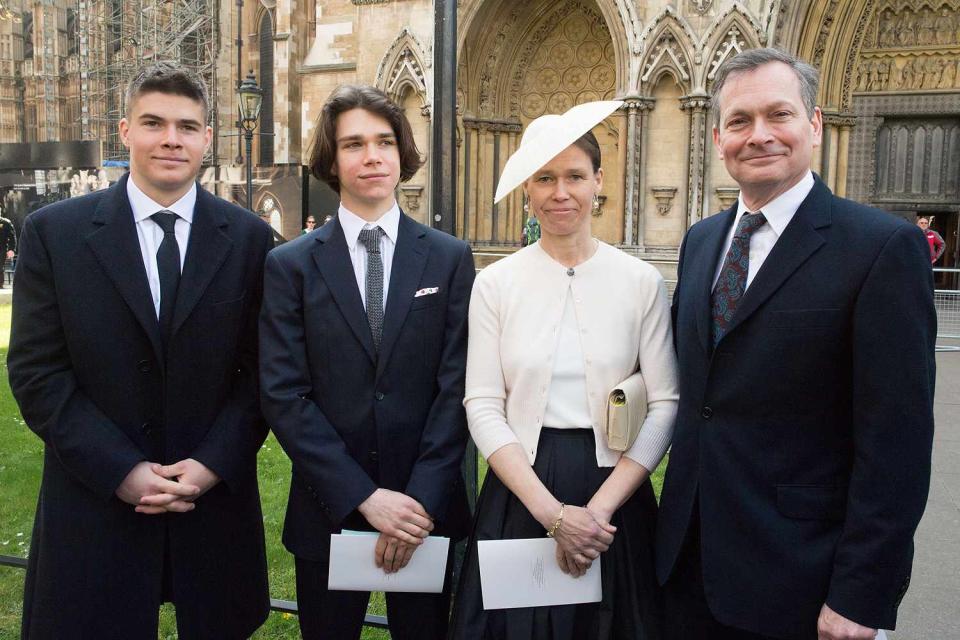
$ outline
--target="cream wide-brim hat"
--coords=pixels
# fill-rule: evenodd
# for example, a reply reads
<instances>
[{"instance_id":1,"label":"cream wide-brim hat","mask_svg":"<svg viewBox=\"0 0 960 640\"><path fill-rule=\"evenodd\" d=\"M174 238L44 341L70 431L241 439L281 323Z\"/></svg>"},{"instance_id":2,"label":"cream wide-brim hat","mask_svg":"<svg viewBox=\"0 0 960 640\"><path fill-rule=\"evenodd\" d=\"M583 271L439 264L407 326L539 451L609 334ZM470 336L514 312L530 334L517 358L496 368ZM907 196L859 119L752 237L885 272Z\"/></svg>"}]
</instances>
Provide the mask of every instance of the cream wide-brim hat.
<instances>
[{"instance_id":1,"label":"cream wide-brim hat","mask_svg":"<svg viewBox=\"0 0 960 640\"><path fill-rule=\"evenodd\" d=\"M494 203L498 203L533 174L624 104L622 101L594 101L574 106L561 115L549 114L538 117L529 124L523 134L519 147L507 161L497 186Z\"/></svg>"}]
</instances>

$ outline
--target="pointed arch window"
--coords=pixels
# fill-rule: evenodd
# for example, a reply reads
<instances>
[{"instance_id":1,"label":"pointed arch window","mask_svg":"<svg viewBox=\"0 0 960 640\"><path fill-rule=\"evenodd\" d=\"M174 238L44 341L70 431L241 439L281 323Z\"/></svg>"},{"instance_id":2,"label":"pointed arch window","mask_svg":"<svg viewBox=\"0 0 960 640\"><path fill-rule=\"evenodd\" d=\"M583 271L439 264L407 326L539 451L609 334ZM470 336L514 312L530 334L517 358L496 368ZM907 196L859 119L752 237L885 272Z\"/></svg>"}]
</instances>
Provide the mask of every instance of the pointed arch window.
<instances>
[{"instance_id":1,"label":"pointed arch window","mask_svg":"<svg viewBox=\"0 0 960 640\"><path fill-rule=\"evenodd\" d=\"M261 134L259 149L259 164L274 164L274 120L273 99L274 95L273 76L274 59L273 28L271 17L268 12L264 12L259 24L259 75L263 98L260 116L260 130Z\"/></svg>"}]
</instances>

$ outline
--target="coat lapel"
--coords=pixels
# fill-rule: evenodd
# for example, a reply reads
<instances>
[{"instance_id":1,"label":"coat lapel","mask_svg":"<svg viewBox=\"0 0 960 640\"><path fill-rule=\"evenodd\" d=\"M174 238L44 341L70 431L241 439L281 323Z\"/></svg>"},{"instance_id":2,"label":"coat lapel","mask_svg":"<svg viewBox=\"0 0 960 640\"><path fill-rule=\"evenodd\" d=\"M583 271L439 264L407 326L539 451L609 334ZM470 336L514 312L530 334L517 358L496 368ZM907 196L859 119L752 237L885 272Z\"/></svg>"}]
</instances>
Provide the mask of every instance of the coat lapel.
<instances>
[{"instance_id":1,"label":"coat lapel","mask_svg":"<svg viewBox=\"0 0 960 640\"><path fill-rule=\"evenodd\" d=\"M831 225L832 192L817 178L814 186L776 243L746 292L725 334L728 335L755 312L802 264L826 242L823 235L817 230Z\"/></svg>"},{"instance_id":2,"label":"coat lapel","mask_svg":"<svg viewBox=\"0 0 960 640\"><path fill-rule=\"evenodd\" d=\"M697 330L700 341L705 353L711 353L713 349L712 342L712 288L717 265L721 258L721 254L727 234L736 217L737 203L732 208L716 216L716 223L719 227L715 232L708 234L704 241L704 247L698 255L702 256L693 268L693 279L694 285L692 293L695 301Z\"/></svg>"},{"instance_id":3,"label":"coat lapel","mask_svg":"<svg viewBox=\"0 0 960 640\"><path fill-rule=\"evenodd\" d=\"M159 331L159 326L141 251L131 208L126 191L126 182L129 178L129 173L111 187L101 200L91 220L95 228L85 239L107 275L114 283L121 296L143 328L153 347L158 362L164 361Z\"/></svg>"},{"instance_id":4,"label":"coat lapel","mask_svg":"<svg viewBox=\"0 0 960 640\"><path fill-rule=\"evenodd\" d=\"M353 268L344 234L338 218L335 218L333 224L324 225L316 233L317 246L313 254L315 262L323 277L341 313L372 362L377 362L372 336Z\"/></svg>"},{"instance_id":5,"label":"coat lapel","mask_svg":"<svg viewBox=\"0 0 960 640\"><path fill-rule=\"evenodd\" d=\"M225 230L228 224L225 216L219 209L213 196L202 189L198 183L196 205L175 305L171 331L171 336L175 335L197 304L210 283L224 262L233 244Z\"/></svg>"},{"instance_id":6,"label":"coat lapel","mask_svg":"<svg viewBox=\"0 0 960 640\"><path fill-rule=\"evenodd\" d=\"M377 376L381 375L389 358L404 323L415 294L418 288L426 262L428 250L425 231L415 224L411 219L401 212L397 241L392 262L390 279L378 365Z\"/></svg>"}]
</instances>

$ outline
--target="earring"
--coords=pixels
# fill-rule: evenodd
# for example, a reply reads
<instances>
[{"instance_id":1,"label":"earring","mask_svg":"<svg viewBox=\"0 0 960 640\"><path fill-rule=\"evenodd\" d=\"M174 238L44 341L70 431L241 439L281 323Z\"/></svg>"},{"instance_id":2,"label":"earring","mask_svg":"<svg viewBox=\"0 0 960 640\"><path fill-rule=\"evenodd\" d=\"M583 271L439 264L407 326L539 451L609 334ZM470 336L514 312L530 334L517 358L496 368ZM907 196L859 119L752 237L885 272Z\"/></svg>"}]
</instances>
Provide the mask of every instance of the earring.
<instances>
[{"instance_id":1,"label":"earring","mask_svg":"<svg viewBox=\"0 0 960 640\"><path fill-rule=\"evenodd\" d=\"M593 211L594 213L598 212L600 208L600 204L599 199L597 194L594 194L593 199L592 208L593 206Z\"/></svg>"},{"instance_id":2,"label":"earring","mask_svg":"<svg viewBox=\"0 0 960 640\"><path fill-rule=\"evenodd\" d=\"M529 204L525 202L523 205L523 209L524 213L529 214Z\"/></svg>"}]
</instances>

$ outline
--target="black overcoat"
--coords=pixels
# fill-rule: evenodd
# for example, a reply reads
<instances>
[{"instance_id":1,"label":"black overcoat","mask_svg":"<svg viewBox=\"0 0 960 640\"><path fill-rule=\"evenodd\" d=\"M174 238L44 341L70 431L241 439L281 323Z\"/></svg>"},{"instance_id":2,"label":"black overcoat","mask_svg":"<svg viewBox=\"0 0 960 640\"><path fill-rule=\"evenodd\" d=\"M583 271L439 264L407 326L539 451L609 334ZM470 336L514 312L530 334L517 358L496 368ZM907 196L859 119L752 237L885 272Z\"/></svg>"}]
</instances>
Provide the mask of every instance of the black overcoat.
<instances>
[{"instance_id":1,"label":"black overcoat","mask_svg":"<svg viewBox=\"0 0 960 640\"><path fill-rule=\"evenodd\" d=\"M169 545L174 599L181 638L244 638L265 620L269 606L262 521L256 477L256 455L267 433L258 405L256 320L261 297L263 261L272 243L270 229L255 216L199 189L169 343L164 353L124 178L109 189L47 206L26 218L21 240L8 363L11 386L28 426L44 440L44 466L26 580L22 637L54 640L155 638L164 545ZM167 464L192 456L218 474L223 481L197 500L195 510L186 514L142 515L116 497L114 492L133 466L144 459Z\"/></svg>"}]
</instances>

